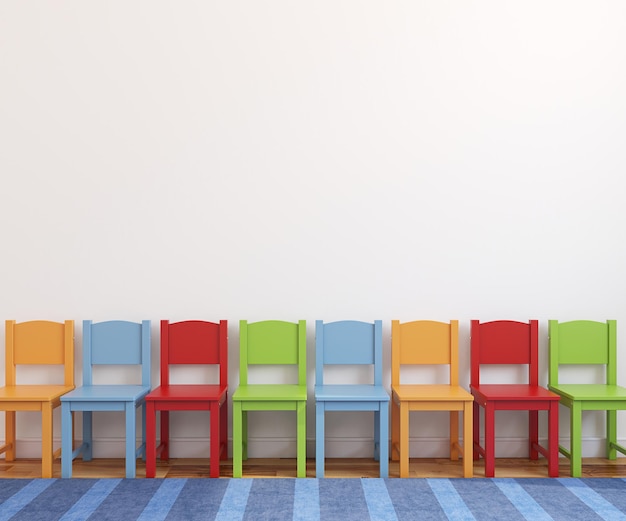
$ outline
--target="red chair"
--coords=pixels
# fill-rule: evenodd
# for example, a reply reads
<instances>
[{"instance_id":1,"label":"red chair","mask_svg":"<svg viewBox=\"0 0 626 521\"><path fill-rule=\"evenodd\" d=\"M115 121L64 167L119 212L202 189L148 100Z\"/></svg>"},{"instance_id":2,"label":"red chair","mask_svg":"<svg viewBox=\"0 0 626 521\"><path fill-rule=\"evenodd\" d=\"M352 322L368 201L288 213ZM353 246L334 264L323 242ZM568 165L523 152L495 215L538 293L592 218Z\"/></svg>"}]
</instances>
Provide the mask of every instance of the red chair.
<instances>
[{"instance_id":1,"label":"red chair","mask_svg":"<svg viewBox=\"0 0 626 521\"><path fill-rule=\"evenodd\" d=\"M495 410L521 410L529 412L529 456L531 460L537 460L540 453L548 459L548 472L550 477L557 477L559 473L558 464L558 414L559 396L543 387L538 385L538 321L532 320L528 323L509 321L497 321L482 323L475 319L471 323L471 375L470 392L475 396L473 421L474 435L474 460L485 457L485 477L494 477L495 465ZM480 366L484 364L528 364L528 384L480 384ZM540 447L538 437L538 411L548 411L548 448ZM479 429L479 407L483 407L485 412L484 448L480 446Z\"/></svg>"},{"instance_id":2,"label":"red chair","mask_svg":"<svg viewBox=\"0 0 626 521\"><path fill-rule=\"evenodd\" d=\"M221 320L219 324L202 321L185 321L170 324L168 320L161 320L161 385L146 396L147 413L146 424L146 477L150 478L155 477L157 454L163 460L169 460L169 411L210 411L210 477L220 477L220 459L227 459L227 345L227 320ZM219 364L219 384L199 385L190 384L169 385L169 366L175 364ZM156 446L156 411L161 412L161 435L160 446Z\"/></svg>"}]
</instances>

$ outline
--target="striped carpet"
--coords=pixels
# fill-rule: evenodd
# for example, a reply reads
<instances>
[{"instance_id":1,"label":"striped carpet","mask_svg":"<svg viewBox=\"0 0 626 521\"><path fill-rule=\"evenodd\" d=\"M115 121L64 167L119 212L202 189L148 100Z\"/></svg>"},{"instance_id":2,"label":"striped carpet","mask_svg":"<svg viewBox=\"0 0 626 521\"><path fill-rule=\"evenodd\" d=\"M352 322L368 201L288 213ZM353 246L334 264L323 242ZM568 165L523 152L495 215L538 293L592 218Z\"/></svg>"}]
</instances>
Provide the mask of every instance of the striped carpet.
<instances>
[{"instance_id":1,"label":"striped carpet","mask_svg":"<svg viewBox=\"0 0 626 521\"><path fill-rule=\"evenodd\" d=\"M574 479L570 478L550 479L300 479L166 479L0 479L0 520L109 520L113 521L206 520L214 521L263 520L338 520L343 521L386 520L552 520L626 520L626 481L615 478Z\"/></svg>"}]
</instances>

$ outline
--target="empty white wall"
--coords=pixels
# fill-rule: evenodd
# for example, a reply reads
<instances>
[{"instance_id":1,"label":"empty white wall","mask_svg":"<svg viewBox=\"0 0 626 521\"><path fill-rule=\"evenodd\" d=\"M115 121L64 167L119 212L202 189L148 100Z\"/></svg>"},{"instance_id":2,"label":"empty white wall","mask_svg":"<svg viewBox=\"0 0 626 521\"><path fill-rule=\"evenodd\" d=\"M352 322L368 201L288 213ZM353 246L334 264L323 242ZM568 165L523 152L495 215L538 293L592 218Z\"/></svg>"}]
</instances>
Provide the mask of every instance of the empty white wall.
<instances>
[{"instance_id":1,"label":"empty white wall","mask_svg":"<svg viewBox=\"0 0 626 521\"><path fill-rule=\"evenodd\" d=\"M469 319L540 319L542 380L545 384L547 319L616 319L626 325L623 174L626 163L626 6L622 1L374 1L368 0L181 2L152 1L4 1L0 5L0 254L0 319L76 319L77 364L80 368L81 319L153 319L153 375L158 376L158 319L230 319L230 383L238 385L238 319L306 319L309 324L309 381L313 383L314 319L385 320L385 372L389 371L389 320L461 320L461 383L468 386ZM288 414L251 420L251 456L292 455L295 429ZM332 415L328 421L329 455L368 455L372 418L361 414L348 425ZM446 418L435 413L412 419L412 455L446 455ZM208 421L186 413L176 422L174 456L207 454ZM525 455L525 417L502 413L497 424L500 454ZM96 423L97 455L122 455L123 418L111 415ZM19 455L38 454L39 417L25 412L18 419ZM585 455L599 455L605 430L599 414L585 418ZM626 336L618 333L619 383L626 385ZM310 441L315 433L312 395L308 428ZM345 370L338 378L359 380L360 375ZM626 423L620 419L619 436L626 439ZM183 382L196 374L185 370L179 376ZM567 438L567 412L560 425Z\"/></svg>"}]
</instances>

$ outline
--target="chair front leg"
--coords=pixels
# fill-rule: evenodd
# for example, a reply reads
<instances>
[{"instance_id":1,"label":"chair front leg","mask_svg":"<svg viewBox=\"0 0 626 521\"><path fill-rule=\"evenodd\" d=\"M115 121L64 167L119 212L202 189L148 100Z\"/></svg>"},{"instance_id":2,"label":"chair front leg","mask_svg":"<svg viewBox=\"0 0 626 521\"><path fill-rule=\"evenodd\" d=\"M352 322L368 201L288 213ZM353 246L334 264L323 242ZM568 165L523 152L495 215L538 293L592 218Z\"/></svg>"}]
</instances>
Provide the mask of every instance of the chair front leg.
<instances>
[{"instance_id":1,"label":"chair front leg","mask_svg":"<svg viewBox=\"0 0 626 521\"><path fill-rule=\"evenodd\" d=\"M306 477L306 402L302 401L297 403L297 477Z\"/></svg>"},{"instance_id":2,"label":"chair front leg","mask_svg":"<svg viewBox=\"0 0 626 521\"><path fill-rule=\"evenodd\" d=\"M570 430L571 442L570 451L571 477L581 477L582 469L582 410L580 402L573 401L570 412Z\"/></svg>"},{"instance_id":3,"label":"chair front leg","mask_svg":"<svg viewBox=\"0 0 626 521\"><path fill-rule=\"evenodd\" d=\"M221 429L220 418L220 407L218 401L212 401L210 405L210 478L218 478L220 474L220 447L221 443L220 436Z\"/></svg>"},{"instance_id":4,"label":"chair front leg","mask_svg":"<svg viewBox=\"0 0 626 521\"><path fill-rule=\"evenodd\" d=\"M42 478L52 478L53 450L53 426L52 403L46 402L48 403L42 403L41 415L42 423Z\"/></svg>"},{"instance_id":5,"label":"chair front leg","mask_svg":"<svg viewBox=\"0 0 626 521\"><path fill-rule=\"evenodd\" d=\"M240 401L233 402L233 478L242 478L243 435L243 421L242 406Z\"/></svg>"},{"instance_id":6,"label":"chair front leg","mask_svg":"<svg viewBox=\"0 0 626 521\"><path fill-rule=\"evenodd\" d=\"M494 477L495 473L495 409L492 402L487 402L485 405L485 440L484 444L485 460L485 477Z\"/></svg>"},{"instance_id":7,"label":"chair front leg","mask_svg":"<svg viewBox=\"0 0 626 521\"><path fill-rule=\"evenodd\" d=\"M125 469L126 478L135 478L136 472L136 411L134 402L128 401L125 405L126 440Z\"/></svg>"},{"instance_id":8,"label":"chair front leg","mask_svg":"<svg viewBox=\"0 0 626 521\"><path fill-rule=\"evenodd\" d=\"M463 416L463 470L465 479L473 477L473 435L473 422L472 418L473 404L472 402L465 402Z\"/></svg>"},{"instance_id":9,"label":"chair front leg","mask_svg":"<svg viewBox=\"0 0 626 521\"><path fill-rule=\"evenodd\" d=\"M325 456L325 410L323 401L316 401L316 454L315 458L316 462L316 478L324 478Z\"/></svg>"},{"instance_id":10,"label":"chair front leg","mask_svg":"<svg viewBox=\"0 0 626 521\"><path fill-rule=\"evenodd\" d=\"M473 409L473 417L472 421L473 427L473 443L471 448L473 460L476 461L480 459L480 454L477 446L481 445L480 444L480 426L479 422L480 418L480 406L475 400L472 405Z\"/></svg>"},{"instance_id":11,"label":"chair front leg","mask_svg":"<svg viewBox=\"0 0 626 521\"><path fill-rule=\"evenodd\" d=\"M548 443L549 461L548 463L549 477L559 477L559 418L558 414L559 408L559 404L558 400L554 400L550 403L550 407L548 413Z\"/></svg>"},{"instance_id":12,"label":"chair front leg","mask_svg":"<svg viewBox=\"0 0 626 521\"><path fill-rule=\"evenodd\" d=\"M146 427L147 431L146 440L146 478L154 478L156 473L156 414L155 403L149 400L146 404Z\"/></svg>"},{"instance_id":13,"label":"chair front leg","mask_svg":"<svg viewBox=\"0 0 626 521\"><path fill-rule=\"evenodd\" d=\"M379 456L380 478L388 478L389 472L389 427L388 423L389 413L389 402L380 402L380 412L378 413L379 425L378 432L379 430L379 436L378 440L379 444Z\"/></svg>"},{"instance_id":14,"label":"chair front leg","mask_svg":"<svg viewBox=\"0 0 626 521\"><path fill-rule=\"evenodd\" d=\"M391 402L391 461L398 461L400 457L399 449L400 435L400 410L399 405L392 397Z\"/></svg>"},{"instance_id":15,"label":"chair front leg","mask_svg":"<svg viewBox=\"0 0 626 521\"><path fill-rule=\"evenodd\" d=\"M409 408L407 402L400 402L400 430L399 441L400 463L400 477L408 477L409 473Z\"/></svg>"},{"instance_id":16,"label":"chair front leg","mask_svg":"<svg viewBox=\"0 0 626 521\"><path fill-rule=\"evenodd\" d=\"M62 478L72 478L73 447L73 440L74 426L73 424L74 416L69 402L61 402L62 441L61 464Z\"/></svg>"}]
</instances>

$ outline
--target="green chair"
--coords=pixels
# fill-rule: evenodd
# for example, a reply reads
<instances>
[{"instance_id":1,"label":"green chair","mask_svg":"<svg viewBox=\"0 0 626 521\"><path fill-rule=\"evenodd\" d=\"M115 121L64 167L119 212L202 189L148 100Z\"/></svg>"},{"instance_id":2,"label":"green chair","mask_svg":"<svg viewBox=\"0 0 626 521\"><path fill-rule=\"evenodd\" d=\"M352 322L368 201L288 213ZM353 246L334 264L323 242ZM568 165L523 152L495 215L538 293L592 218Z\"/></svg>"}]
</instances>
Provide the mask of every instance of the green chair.
<instances>
[{"instance_id":1,"label":"green chair","mask_svg":"<svg viewBox=\"0 0 626 521\"><path fill-rule=\"evenodd\" d=\"M559 323L555 320L549 320L549 389L560 396L560 403L570 409L570 451L560 445L559 451L571 460L571 477L580 477L582 469L582 411L589 410L606 411L606 441L607 459L615 460L618 451L626 455L626 448L617 444L617 410L626 410L626 388L617 385L616 340L616 320L601 322L582 320ZM568 364L577 365L606 365L606 384L559 384L559 366Z\"/></svg>"},{"instance_id":2,"label":"green chair","mask_svg":"<svg viewBox=\"0 0 626 521\"><path fill-rule=\"evenodd\" d=\"M240 379L239 386L233 395L233 478L242 477L242 461L247 458L247 411L259 411L278 410L297 411L297 477L306 477L306 403L307 397L306 374L306 323L303 319L297 323L278 321L263 321L249 324L244 319L240 323ZM248 369L249 365L297 365L297 384L248 384Z\"/></svg>"}]
</instances>

